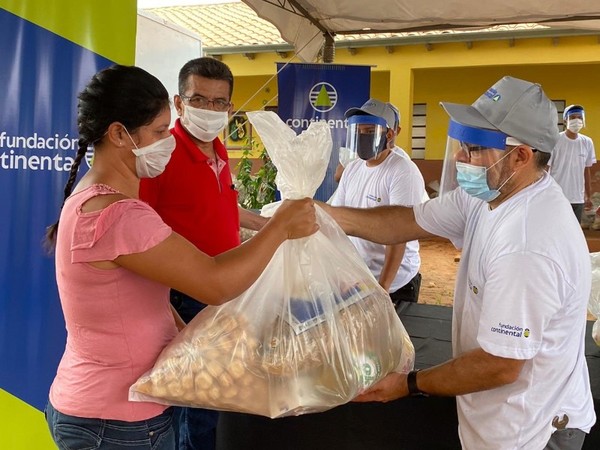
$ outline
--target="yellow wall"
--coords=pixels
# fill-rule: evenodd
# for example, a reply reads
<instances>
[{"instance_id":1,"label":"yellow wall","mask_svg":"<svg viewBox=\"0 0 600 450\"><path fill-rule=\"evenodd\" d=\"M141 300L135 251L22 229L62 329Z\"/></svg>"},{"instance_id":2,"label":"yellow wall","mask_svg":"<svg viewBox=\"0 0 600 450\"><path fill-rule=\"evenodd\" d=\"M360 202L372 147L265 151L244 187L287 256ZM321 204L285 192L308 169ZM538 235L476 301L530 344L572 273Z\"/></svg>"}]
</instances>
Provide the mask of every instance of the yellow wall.
<instances>
[{"instance_id":1,"label":"yellow wall","mask_svg":"<svg viewBox=\"0 0 600 450\"><path fill-rule=\"evenodd\" d=\"M588 135L600 146L600 93L592 88L594 79L600 79L600 64L593 64L577 66L563 64L559 65L534 65L479 67L448 69L428 69L415 71L415 103L427 103L426 159L442 159L444 155L448 117L439 104L440 100L461 103L471 103L492 84L504 75L509 75L540 83L549 97L554 100L564 100L566 104L581 103L586 109L586 119L588 126L582 132ZM566 77L565 74L582 72L582 77L576 81L576 77ZM589 81L585 87L583 81L586 77Z\"/></svg>"},{"instance_id":2,"label":"yellow wall","mask_svg":"<svg viewBox=\"0 0 600 450\"><path fill-rule=\"evenodd\" d=\"M582 131L600 145L600 93L596 86L600 75L600 42L596 36L581 36L576 37L517 39L512 46L508 40L474 41L470 50L465 43L435 43L429 49L423 44L395 47L391 54L384 47L359 48L354 55L344 48L336 49L335 63L372 65L371 96L387 100L398 106L402 116L402 131L397 143L410 152L410 138L412 103L427 103L428 116L427 120L426 159L442 159L444 151L448 118L438 104L443 101L471 103L490 86L505 74L540 83L550 98L557 100L565 100L566 104L581 103L586 109L587 128ZM241 55L223 55L223 62L229 65L236 76L234 101L238 107L276 72L275 62L287 61L298 62L290 55L285 59L272 52L256 54L252 61ZM268 85L270 92L263 92L247 105L246 110L261 108L262 102L276 95L277 84L274 78Z\"/></svg>"}]
</instances>

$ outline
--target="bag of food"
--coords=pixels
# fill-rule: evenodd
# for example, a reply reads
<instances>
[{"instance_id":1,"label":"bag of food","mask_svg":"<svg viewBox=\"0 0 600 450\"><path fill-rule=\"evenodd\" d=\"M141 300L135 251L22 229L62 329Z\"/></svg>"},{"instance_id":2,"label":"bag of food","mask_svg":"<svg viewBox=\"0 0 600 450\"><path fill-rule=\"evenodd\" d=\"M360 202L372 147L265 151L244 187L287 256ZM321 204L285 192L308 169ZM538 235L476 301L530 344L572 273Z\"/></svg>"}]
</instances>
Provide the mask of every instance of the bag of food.
<instances>
[{"instance_id":1,"label":"bag of food","mask_svg":"<svg viewBox=\"0 0 600 450\"><path fill-rule=\"evenodd\" d=\"M597 319L592 328L592 336L596 344L600 347L600 252L590 253L592 269L592 281L590 297L588 307L589 312L594 315Z\"/></svg>"},{"instance_id":2,"label":"bag of food","mask_svg":"<svg viewBox=\"0 0 600 450\"><path fill-rule=\"evenodd\" d=\"M347 402L392 371L410 371L414 363L414 348L385 290L381 288L345 234L333 219L321 209L316 208L320 230L312 236L283 242L261 276L245 293L225 305L205 308L163 351L152 370L140 378L130 389L130 399L176 405L208 408L257 414L271 418L323 411ZM272 112L254 112L247 114L278 170L276 183L284 199L312 197L323 180L329 159L332 145L329 127L323 122L316 122L298 136Z\"/></svg>"}]
</instances>

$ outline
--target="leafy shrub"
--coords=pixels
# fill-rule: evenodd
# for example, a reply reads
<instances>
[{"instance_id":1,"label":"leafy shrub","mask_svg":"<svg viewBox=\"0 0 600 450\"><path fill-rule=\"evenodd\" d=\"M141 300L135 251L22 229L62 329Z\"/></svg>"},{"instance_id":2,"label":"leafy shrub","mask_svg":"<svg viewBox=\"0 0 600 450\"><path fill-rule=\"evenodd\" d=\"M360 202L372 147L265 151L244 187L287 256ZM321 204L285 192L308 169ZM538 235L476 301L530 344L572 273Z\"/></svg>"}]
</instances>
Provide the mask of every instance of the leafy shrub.
<instances>
[{"instance_id":1,"label":"leafy shrub","mask_svg":"<svg viewBox=\"0 0 600 450\"><path fill-rule=\"evenodd\" d=\"M276 186L275 181L277 170L271 160L262 144L257 142L252 138L246 138L243 148L242 156L235 168L238 173L236 177L236 188L239 193L238 203L246 209L260 210L265 205L275 201ZM254 174L253 172L253 155L257 155L263 164Z\"/></svg>"}]
</instances>

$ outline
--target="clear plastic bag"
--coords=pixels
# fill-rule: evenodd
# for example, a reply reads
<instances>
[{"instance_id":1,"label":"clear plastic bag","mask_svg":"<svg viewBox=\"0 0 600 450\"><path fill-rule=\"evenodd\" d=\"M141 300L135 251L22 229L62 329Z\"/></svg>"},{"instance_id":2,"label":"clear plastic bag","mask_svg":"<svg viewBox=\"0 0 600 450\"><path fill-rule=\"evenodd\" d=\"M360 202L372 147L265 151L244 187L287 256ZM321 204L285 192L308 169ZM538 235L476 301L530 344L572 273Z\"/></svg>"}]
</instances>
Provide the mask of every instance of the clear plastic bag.
<instances>
[{"instance_id":1,"label":"clear plastic bag","mask_svg":"<svg viewBox=\"0 0 600 450\"><path fill-rule=\"evenodd\" d=\"M165 348L152 370L140 378L130 389L130 399L258 414L272 418L323 411L347 402L391 371L410 371L414 363L414 349L409 337L394 309L388 294L381 288L344 233L330 216L318 207L319 232L306 238L286 241L280 247L259 279L240 297L220 307L207 307ZM325 123L314 123L298 137L272 112L255 112L248 115L278 169L277 184L283 198L312 197L323 179L331 149L330 130Z\"/></svg>"},{"instance_id":2,"label":"clear plastic bag","mask_svg":"<svg viewBox=\"0 0 600 450\"><path fill-rule=\"evenodd\" d=\"M590 253L592 269L592 283L590 297L588 305L588 309L597 319L592 328L592 336L596 344L600 347L600 252Z\"/></svg>"}]
</instances>

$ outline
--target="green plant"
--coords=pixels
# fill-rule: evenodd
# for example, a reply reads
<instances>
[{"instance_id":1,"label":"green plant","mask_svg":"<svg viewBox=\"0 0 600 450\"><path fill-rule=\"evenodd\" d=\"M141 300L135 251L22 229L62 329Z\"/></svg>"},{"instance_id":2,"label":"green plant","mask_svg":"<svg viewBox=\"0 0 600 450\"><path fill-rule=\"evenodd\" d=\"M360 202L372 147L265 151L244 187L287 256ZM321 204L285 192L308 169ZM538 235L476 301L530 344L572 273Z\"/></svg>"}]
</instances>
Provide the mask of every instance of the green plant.
<instances>
[{"instance_id":1,"label":"green plant","mask_svg":"<svg viewBox=\"0 0 600 450\"><path fill-rule=\"evenodd\" d=\"M263 145L251 137L245 139L242 149L242 156L236 166L238 173L236 179L236 187L239 193L238 203L246 209L260 209L265 205L274 201L276 190L275 179L277 170L267 153ZM253 174L253 155L257 155L257 159L262 161L262 166Z\"/></svg>"}]
</instances>

